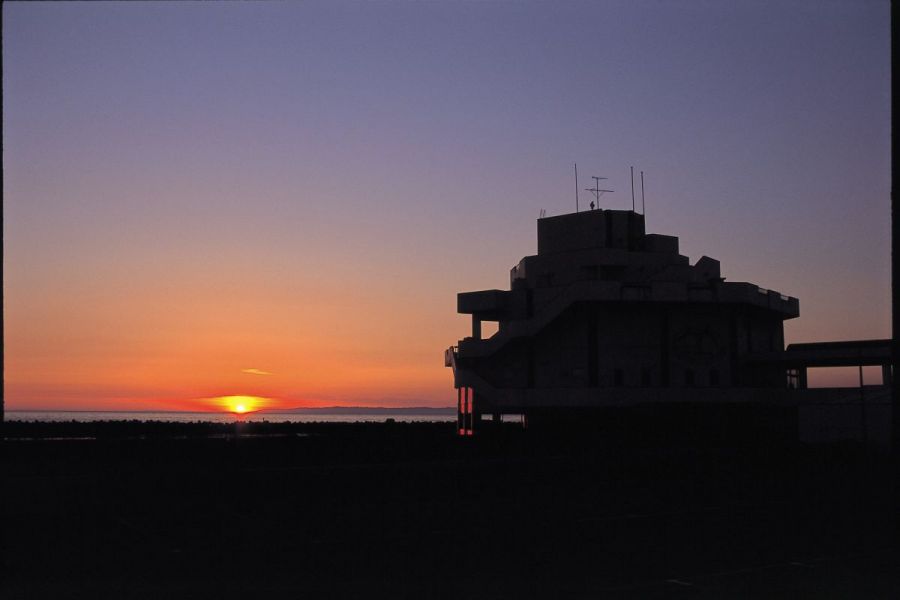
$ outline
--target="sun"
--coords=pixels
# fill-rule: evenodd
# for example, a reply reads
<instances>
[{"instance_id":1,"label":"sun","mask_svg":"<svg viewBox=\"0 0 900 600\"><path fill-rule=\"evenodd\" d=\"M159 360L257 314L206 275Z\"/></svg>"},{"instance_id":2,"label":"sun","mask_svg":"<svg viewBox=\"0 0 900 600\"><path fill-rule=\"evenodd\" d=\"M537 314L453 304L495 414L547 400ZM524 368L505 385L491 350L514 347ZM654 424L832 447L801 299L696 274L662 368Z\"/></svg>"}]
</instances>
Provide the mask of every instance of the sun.
<instances>
[{"instance_id":1,"label":"sun","mask_svg":"<svg viewBox=\"0 0 900 600\"><path fill-rule=\"evenodd\" d=\"M235 395L233 396L221 396L213 400L225 411L240 415L255 412L268 406L268 399L263 397L244 395Z\"/></svg>"}]
</instances>

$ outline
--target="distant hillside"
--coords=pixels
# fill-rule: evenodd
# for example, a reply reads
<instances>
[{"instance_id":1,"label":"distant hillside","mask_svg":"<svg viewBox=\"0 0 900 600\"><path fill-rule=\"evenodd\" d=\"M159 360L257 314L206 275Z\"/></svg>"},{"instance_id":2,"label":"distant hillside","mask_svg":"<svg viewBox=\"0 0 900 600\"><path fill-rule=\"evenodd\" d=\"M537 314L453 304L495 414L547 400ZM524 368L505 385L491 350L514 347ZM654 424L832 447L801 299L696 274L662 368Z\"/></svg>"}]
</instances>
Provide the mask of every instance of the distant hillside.
<instances>
[{"instance_id":1,"label":"distant hillside","mask_svg":"<svg viewBox=\"0 0 900 600\"><path fill-rule=\"evenodd\" d=\"M270 409L258 411L262 413L297 414L326 414L333 415L337 414L358 415L426 415L432 414L437 415L451 415L456 413L456 409L452 407L441 407L437 408L431 407L360 407L333 406L329 407L301 407L286 409Z\"/></svg>"}]
</instances>

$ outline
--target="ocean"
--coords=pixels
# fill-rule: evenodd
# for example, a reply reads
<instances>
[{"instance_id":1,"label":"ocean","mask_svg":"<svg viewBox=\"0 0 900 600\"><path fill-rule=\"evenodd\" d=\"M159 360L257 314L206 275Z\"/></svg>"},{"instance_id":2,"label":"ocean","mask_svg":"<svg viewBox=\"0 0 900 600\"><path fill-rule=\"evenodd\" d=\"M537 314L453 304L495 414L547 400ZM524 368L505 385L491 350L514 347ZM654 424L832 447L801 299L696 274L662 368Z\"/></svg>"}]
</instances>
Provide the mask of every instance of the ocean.
<instances>
[{"instance_id":1,"label":"ocean","mask_svg":"<svg viewBox=\"0 0 900 600\"><path fill-rule=\"evenodd\" d=\"M389 419L399 422L451 422L456 420L455 409L435 409L419 412L412 412L408 409L362 409L357 412L343 410L336 412L313 411L300 413L292 412L259 412L243 414L207 412L149 411L31 411L7 410L4 417L8 421L77 422L119 421L147 421L188 423L193 422L208 423L261 422L289 422L300 423L323 422L343 423L362 422L383 422Z\"/></svg>"}]
</instances>

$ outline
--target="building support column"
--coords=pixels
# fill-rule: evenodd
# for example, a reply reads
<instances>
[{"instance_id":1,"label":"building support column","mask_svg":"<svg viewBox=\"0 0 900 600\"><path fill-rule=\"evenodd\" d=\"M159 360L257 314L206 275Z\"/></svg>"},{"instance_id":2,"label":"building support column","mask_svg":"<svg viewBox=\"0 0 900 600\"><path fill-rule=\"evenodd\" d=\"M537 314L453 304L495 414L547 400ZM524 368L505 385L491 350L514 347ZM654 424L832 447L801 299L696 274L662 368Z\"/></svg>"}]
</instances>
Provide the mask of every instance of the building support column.
<instances>
[{"instance_id":1,"label":"building support column","mask_svg":"<svg viewBox=\"0 0 900 600\"><path fill-rule=\"evenodd\" d=\"M464 403L463 430L462 435L469 435L470 423L469 395L469 388L467 385L464 389Z\"/></svg>"},{"instance_id":2,"label":"building support column","mask_svg":"<svg viewBox=\"0 0 900 600\"><path fill-rule=\"evenodd\" d=\"M866 409L866 402L864 386L863 369L863 365L858 365L859 374L860 406L861 432L863 445L866 446L868 443L867 418Z\"/></svg>"},{"instance_id":3,"label":"building support column","mask_svg":"<svg viewBox=\"0 0 900 600\"><path fill-rule=\"evenodd\" d=\"M458 435L462 435L464 428L464 416L462 402L462 388L457 388L457 430Z\"/></svg>"},{"instance_id":4,"label":"building support column","mask_svg":"<svg viewBox=\"0 0 900 600\"><path fill-rule=\"evenodd\" d=\"M468 435L474 435L475 425L476 420L475 393L474 389L472 389L471 394L469 410L469 416L470 420L469 427L469 431Z\"/></svg>"}]
</instances>

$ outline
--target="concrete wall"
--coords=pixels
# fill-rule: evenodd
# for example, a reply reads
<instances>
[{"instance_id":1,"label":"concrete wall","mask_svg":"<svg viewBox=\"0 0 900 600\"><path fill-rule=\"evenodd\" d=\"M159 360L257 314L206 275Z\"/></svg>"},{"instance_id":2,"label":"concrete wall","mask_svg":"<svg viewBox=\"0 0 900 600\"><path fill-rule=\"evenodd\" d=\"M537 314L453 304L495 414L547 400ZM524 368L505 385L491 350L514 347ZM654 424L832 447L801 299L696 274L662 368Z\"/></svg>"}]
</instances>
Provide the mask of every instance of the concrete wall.
<instances>
[{"instance_id":1,"label":"concrete wall","mask_svg":"<svg viewBox=\"0 0 900 600\"><path fill-rule=\"evenodd\" d=\"M585 212L538 219L538 254L546 254L590 248L606 247L628 249L636 249L641 245L644 234L644 216L628 211L605 210L594 210Z\"/></svg>"},{"instance_id":2,"label":"concrete wall","mask_svg":"<svg viewBox=\"0 0 900 600\"><path fill-rule=\"evenodd\" d=\"M497 388L644 387L703 388L734 386L781 388L785 386L784 369L777 366L741 367L741 358L752 352L769 350L771 344L783 347L783 326L779 317L765 314L749 314L740 307L721 305L580 302L573 305L533 337L512 340L494 354L480 358L473 367L479 376Z\"/></svg>"}]
</instances>

